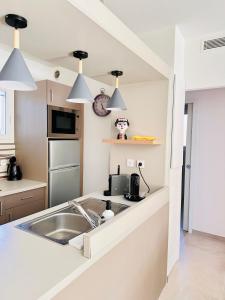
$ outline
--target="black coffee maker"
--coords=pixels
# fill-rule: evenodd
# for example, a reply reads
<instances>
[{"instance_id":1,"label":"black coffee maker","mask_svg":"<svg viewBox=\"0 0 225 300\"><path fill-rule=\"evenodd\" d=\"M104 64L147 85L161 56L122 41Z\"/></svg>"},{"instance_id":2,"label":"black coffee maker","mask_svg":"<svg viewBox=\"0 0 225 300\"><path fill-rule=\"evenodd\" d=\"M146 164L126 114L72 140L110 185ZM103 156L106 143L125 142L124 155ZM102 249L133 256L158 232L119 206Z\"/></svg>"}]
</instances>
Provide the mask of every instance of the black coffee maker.
<instances>
[{"instance_id":1,"label":"black coffee maker","mask_svg":"<svg viewBox=\"0 0 225 300\"><path fill-rule=\"evenodd\" d=\"M21 180L22 178L22 173L20 168L16 163L16 157L14 156L9 159L9 162L7 170L7 179L10 181Z\"/></svg>"},{"instance_id":2,"label":"black coffee maker","mask_svg":"<svg viewBox=\"0 0 225 300\"><path fill-rule=\"evenodd\" d=\"M140 184L140 176L138 174L134 173L130 175L130 192L125 194L124 195L125 199L129 200L130 201L139 201L144 199L146 197L141 197L139 196Z\"/></svg>"}]
</instances>

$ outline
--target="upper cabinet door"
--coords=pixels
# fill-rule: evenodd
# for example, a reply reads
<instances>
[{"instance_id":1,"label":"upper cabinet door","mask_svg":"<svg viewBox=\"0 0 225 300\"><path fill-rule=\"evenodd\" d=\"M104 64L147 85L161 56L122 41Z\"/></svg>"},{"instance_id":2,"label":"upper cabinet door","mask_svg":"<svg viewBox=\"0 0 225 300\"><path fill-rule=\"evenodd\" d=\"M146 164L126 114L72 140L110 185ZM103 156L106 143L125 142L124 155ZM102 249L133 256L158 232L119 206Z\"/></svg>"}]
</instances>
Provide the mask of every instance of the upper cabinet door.
<instances>
[{"instance_id":1,"label":"upper cabinet door","mask_svg":"<svg viewBox=\"0 0 225 300\"><path fill-rule=\"evenodd\" d=\"M14 143L14 92L12 91L6 91L0 90L0 143Z\"/></svg>"},{"instance_id":2,"label":"upper cabinet door","mask_svg":"<svg viewBox=\"0 0 225 300\"><path fill-rule=\"evenodd\" d=\"M71 103L67 101L66 100L70 92L71 87L55 82L51 81L47 81L47 104L55 106L64 107L75 109L80 109L80 104Z\"/></svg>"}]
</instances>

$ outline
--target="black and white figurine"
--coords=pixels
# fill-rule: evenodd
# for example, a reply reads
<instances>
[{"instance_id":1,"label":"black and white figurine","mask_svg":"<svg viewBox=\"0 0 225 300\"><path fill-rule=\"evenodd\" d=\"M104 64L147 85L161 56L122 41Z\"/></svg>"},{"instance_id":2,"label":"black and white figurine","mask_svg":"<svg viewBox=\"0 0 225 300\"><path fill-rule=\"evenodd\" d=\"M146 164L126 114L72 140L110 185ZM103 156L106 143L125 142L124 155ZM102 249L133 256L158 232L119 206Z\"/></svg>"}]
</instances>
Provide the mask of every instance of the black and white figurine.
<instances>
[{"instance_id":1,"label":"black and white figurine","mask_svg":"<svg viewBox=\"0 0 225 300\"><path fill-rule=\"evenodd\" d=\"M127 139L126 130L127 130L129 126L129 122L128 119L124 118L118 118L115 123L115 127L119 130L119 134L117 135L117 139Z\"/></svg>"}]
</instances>

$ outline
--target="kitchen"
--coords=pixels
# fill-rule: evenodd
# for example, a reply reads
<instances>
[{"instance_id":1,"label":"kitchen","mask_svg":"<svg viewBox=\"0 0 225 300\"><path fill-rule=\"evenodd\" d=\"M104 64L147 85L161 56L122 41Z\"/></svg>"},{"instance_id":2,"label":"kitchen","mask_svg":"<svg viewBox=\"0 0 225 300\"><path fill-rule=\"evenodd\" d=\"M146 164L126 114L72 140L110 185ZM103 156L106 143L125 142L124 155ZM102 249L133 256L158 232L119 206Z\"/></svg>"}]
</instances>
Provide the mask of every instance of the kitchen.
<instances>
[{"instance_id":1,"label":"kitchen","mask_svg":"<svg viewBox=\"0 0 225 300\"><path fill-rule=\"evenodd\" d=\"M93 97L100 95L103 88L106 95L112 95L115 87L115 81L109 72L122 65L124 73L120 81L119 89L128 109L121 112L113 111L105 117L100 117L95 114L91 104L75 104L66 101L77 74L72 70L77 57L59 58L63 55L53 55L57 58L51 63L29 56L27 62L38 87L36 91L8 93L9 103L15 97L15 105L10 112L14 114L15 130L7 141L3 142L0 149L2 155L15 154L23 174L23 180L12 182L2 179L0 183L0 196L7 221L15 221L0 227L1 243L0 256L5 265L1 287L3 299L22 299L72 299L73 293L77 293L79 299L88 299L90 292L94 298L112 288L111 282L119 271L122 277L118 277L118 283L125 276L124 290L118 289L118 295L112 294L106 299L137 299L137 295L142 295L142 299L147 299L147 293L152 295L152 299L157 299L166 281L167 272L168 208L168 189L166 185L168 167L166 161L168 146L168 130L167 115L171 112L168 102L170 71L157 56L158 66L155 57L151 51L146 54L153 62L153 66L141 59L132 49L128 49L92 21L77 8L73 7L66 1L59 1L52 12L48 11L53 22L63 10L71 22L78 22L85 31L84 36L98 36L106 54L105 58L91 39L86 47L89 56L83 63L83 73L91 74L93 68L97 69L96 74L105 74L100 76L88 75L95 78L84 77ZM75 197L81 196L79 202L89 198L94 198L111 201L126 209L107 222L83 235L83 250L79 250L73 245L62 246L57 243L18 228L20 225L67 207L70 195L66 194L71 189ZM103 196L103 191L108 189L108 175L117 173L117 168L120 164L121 174L138 173L136 163L140 159L146 164L142 170L145 179L152 191L143 201L137 202L128 201L121 196ZM69 116L73 113L79 117L78 135L71 138L58 139L53 129L54 118L60 111ZM140 284L128 291L133 279L129 275L129 266L132 260L132 269L139 268L139 263L135 264L135 253L140 252L140 245L145 245L149 256L143 257L143 263L149 268L143 269L144 274L154 274L154 284L145 289L143 285L147 277L142 282L136 278ZM73 168L73 177L76 168L81 167L72 187L71 175L55 181L53 175L61 163L54 165L54 156L58 142L65 147L57 150L63 154L62 159L67 159L76 153L75 160L65 163L64 167ZM129 119L128 139L118 144L117 131L114 125L117 118ZM153 135L158 138L157 143L142 143L129 138L137 135ZM118 267L113 270L112 266L126 261L122 260L130 244L132 250L123 273ZM32 21L37 13L26 1L26 16L30 22L28 28L32 27ZM28 47L34 56L29 40L30 30L25 42L21 39L21 47ZM95 286L96 294L92 291L84 291L84 284L88 280L88 284ZM103 291L101 282L108 275L110 280ZM141 178L140 192L145 193L147 188ZM117 55L116 62L110 60L112 48ZM4 24L4 29L8 36L13 32ZM45 3L36 5L36 9L43 10ZM46 27L46 35L53 34L52 29ZM1 50L6 57L9 51L6 47ZM133 160L133 167L127 165L127 159ZM8 3L5 12L1 15L7 15L10 11ZM69 45L65 53L76 50ZM9 291L10 280L16 283ZM16 6L15 1L10 1L14 11ZM23 198L23 205L15 204ZM30 200L36 203L31 208ZM54 23L60 33L59 24ZM66 191L60 195L63 187ZM69 28L62 28L66 33ZM30 191L36 191L31 196ZM25 33L21 30L22 37Z\"/></svg>"}]
</instances>

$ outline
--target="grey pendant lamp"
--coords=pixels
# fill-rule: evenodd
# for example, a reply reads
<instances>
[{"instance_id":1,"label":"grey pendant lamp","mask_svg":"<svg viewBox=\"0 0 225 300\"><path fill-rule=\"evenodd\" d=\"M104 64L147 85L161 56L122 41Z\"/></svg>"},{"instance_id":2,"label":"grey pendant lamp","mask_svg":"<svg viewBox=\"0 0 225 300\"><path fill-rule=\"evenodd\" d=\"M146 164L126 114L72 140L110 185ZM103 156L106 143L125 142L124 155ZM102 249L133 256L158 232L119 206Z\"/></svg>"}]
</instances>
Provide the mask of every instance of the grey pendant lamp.
<instances>
[{"instance_id":1,"label":"grey pendant lamp","mask_svg":"<svg viewBox=\"0 0 225 300\"><path fill-rule=\"evenodd\" d=\"M0 88L12 90L28 91L37 89L36 83L35 83L29 70L19 49L20 44L19 35L19 29L26 28L27 26L27 20L20 16L13 14L9 14L5 16L5 21L9 26L14 27L14 48L11 54L2 69L0 73Z\"/></svg>"},{"instance_id":2,"label":"grey pendant lamp","mask_svg":"<svg viewBox=\"0 0 225 300\"><path fill-rule=\"evenodd\" d=\"M119 81L118 77L123 75L123 73L122 71L114 70L116 71L112 71L111 74L112 75L116 77L116 87L112 96L108 102L106 108L106 110L117 111L127 110L127 108L123 99L122 98L121 94L118 88L119 86Z\"/></svg>"},{"instance_id":3,"label":"grey pendant lamp","mask_svg":"<svg viewBox=\"0 0 225 300\"><path fill-rule=\"evenodd\" d=\"M87 58L88 57L88 53L87 52L78 50L73 52L73 57L78 58L79 60L79 70L78 75L76 79L69 95L67 99L68 102L79 103L91 103L93 102L93 98L87 85L84 77L82 73L82 60Z\"/></svg>"}]
</instances>

